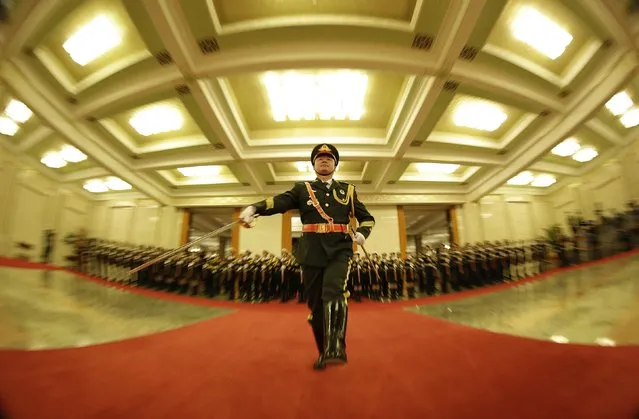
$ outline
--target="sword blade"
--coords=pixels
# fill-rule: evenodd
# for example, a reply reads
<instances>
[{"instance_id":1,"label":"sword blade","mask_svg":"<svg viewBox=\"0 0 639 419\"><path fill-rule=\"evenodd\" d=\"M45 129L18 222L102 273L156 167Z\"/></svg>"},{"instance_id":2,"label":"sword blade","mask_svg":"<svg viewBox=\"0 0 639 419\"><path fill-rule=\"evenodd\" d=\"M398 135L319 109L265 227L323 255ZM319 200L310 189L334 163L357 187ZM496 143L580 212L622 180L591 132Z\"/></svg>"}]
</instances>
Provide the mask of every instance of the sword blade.
<instances>
[{"instance_id":1,"label":"sword blade","mask_svg":"<svg viewBox=\"0 0 639 419\"><path fill-rule=\"evenodd\" d=\"M380 275L379 275L377 267L373 262L367 251L363 245L358 245L363 251L366 258L369 262L375 273L378 282L381 282ZM352 239L355 243L355 231L352 226L349 225L349 232Z\"/></svg>"},{"instance_id":2,"label":"sword blade","mask_svg":"<svg viewBox=\"0 0 639 419\"><path fill-rule=\"evenodd\" d=\"M168 258L202 241L220 234L230 229L240 221L234 221L221 227L175 249L169 251L135 268L128 271L127 275L131 275L144 269L152 265Z\"/></svg>"}]
</instances>

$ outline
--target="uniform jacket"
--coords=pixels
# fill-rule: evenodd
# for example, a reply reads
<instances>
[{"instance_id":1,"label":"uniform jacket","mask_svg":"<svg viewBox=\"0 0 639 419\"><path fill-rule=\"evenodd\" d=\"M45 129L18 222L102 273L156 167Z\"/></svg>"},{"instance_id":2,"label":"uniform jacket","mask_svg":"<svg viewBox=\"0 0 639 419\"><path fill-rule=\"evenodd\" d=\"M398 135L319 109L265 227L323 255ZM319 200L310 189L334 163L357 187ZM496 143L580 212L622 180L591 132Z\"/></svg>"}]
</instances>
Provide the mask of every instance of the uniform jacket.
<instances>
[{"instance_id":1,"label":"uniform jacket","mask_svg":"<svg viewBox=\"0 0 639 419\"><path fill-rule=\"evenodd\" d=\"M349 183L332 180L331 186L328 190L325 184L316 179L310 185L319 203L326 214L333 219L333 224L350 224L349 215L357 219L359 225L356 230L368 238L376 221L364 204L360 202L355 189L349 197ZM352 238L346 233L303 233L298 247L297 258L299 264L305 266L324 267L336 256L346 254L352 257ZM297 182L290 190L254 204L257 214L266 216L283 213L290 210L299 210L302 224L316 224L327 223L312 204L311 198L303 181ZM354 208L354 214L351 213Z\"/></svg>"}]
</instances>

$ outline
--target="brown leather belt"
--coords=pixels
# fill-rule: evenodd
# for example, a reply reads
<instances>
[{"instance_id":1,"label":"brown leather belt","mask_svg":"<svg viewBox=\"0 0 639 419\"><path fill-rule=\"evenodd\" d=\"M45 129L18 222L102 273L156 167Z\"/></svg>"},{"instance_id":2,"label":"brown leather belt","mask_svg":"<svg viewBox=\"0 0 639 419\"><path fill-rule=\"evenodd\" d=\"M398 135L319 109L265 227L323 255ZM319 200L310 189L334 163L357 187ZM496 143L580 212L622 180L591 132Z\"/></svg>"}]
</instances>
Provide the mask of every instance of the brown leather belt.
<instances>
[{"instance_id":1,"label":"brown leather belt","mask_svg":"<svg viewBox=\"0 0 639 419\"><path fill-rule=\"evenodd\" d=\"M336 224L321 223L317 224L306 224L302 226L302 232L319 233L348 233L348 224Z\"/></svg>"}]
</instances>

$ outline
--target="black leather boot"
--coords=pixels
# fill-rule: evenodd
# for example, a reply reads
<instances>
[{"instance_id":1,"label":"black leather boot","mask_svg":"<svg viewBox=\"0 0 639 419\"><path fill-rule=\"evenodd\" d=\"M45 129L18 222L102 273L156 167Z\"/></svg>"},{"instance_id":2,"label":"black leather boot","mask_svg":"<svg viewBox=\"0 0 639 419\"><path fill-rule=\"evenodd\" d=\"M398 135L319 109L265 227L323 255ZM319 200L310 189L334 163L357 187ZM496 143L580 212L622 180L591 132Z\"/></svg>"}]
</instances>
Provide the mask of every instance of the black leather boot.
<instances>
[{"instance_id":1,"label":"black leather boot","mask_svg":"<svg viewBox=\"0 0 639 419\"><path fill-rule=\"evenodd\" d=\"M315 319L312 313L307 317L307 321L311 328L313 333L317 349L319 354L322 354L324 350L324 332L323 328L322 319Z\"/></svg>"},{"instance_id":2,"label":"black leather boot","mask_svg":"<svg viewBox=\"0 0 639 419\"><path fill-rule=\"evenodd\" d=\"M331 342L333 326L333 314L334 308L332 302L325 303L323 305L323 316L322 329L315 327L313 328L316 338L316 342L318 343L319 355L313 366L314 369L319 370L326 368L326 361L331 358ZM314 315L313 320L314 324L318 320ZM321 350L319 343L320 342L319 335L321 332Z\"/></svg>"},{"instance_id":3,"label":"black leather boot","mask_svg":"<svg viewBox=\"0 0 639 419\"><path fill-rule=\"evenodd\" d=\"M333 302L332 303L333 310L332 311L333 316L331 336L330 349L326 356L326 363L337 364L342 364L347 362L346 345L346 336L348 312L348 305L346 299L340 299Z\"/></svg>"}]
</instances>

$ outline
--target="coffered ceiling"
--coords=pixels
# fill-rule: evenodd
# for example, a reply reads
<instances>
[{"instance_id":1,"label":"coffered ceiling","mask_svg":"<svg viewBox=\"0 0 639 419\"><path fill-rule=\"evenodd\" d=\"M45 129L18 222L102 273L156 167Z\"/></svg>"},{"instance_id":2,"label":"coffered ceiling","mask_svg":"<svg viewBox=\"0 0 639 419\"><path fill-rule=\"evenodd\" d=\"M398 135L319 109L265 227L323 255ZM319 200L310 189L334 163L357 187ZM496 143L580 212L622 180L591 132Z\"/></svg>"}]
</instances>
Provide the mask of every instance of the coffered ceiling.
<instances>
[{"instance_id":1,"label":"coffered ceiling","mask_svg":"<svg viewBox=\"0 0 639 419\"><path fill-rule=\"evenodd\" d=\"M2 25L2 41L0 142L39 165L51 176L94 199L145 196L169 206L222 206L252 201L287 189L295 181L315 177L307 164L313 145L332 142L342 155L336 178L355 183L363 200L388 203L433 204L471 202L500 189L544 194L623 148L637 136L639 88L636 32L622 0L449 0L343 1L333 0L34 0L17 2L10 23Z\"/></svg>"}]
</instances>

